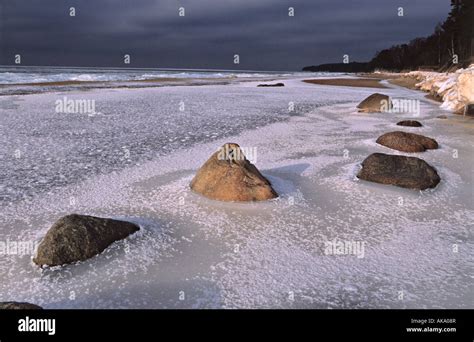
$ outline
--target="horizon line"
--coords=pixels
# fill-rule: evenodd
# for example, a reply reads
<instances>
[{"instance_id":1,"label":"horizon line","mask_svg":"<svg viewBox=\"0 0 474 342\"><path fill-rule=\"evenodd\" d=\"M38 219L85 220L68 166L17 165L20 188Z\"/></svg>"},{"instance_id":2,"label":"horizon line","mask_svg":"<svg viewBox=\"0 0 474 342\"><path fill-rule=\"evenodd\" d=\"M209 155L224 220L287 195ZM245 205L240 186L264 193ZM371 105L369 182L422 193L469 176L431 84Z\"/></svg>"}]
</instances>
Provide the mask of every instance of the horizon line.
<instances>
[{"instance_id":1,"label":"horizon line","mask_svg":"<svg viewBox=\"0 0 474 342\"><path fill-rule=\"evenodd\" d=\"M108 67L90 66L92 67L84 66L63 66L41 65L1 65L0 63L0 68L48 68L71 69L102 69L119 70L150 70L173 71L184 71L207 72L213 71L216 72L236 72L271 73L282 73L305 72L302 70L297 71L295 70L291 71L287 70L262 70L240 69L210 69L188 68L165 68L143 67Z\"/></svg>"}]
</instances>

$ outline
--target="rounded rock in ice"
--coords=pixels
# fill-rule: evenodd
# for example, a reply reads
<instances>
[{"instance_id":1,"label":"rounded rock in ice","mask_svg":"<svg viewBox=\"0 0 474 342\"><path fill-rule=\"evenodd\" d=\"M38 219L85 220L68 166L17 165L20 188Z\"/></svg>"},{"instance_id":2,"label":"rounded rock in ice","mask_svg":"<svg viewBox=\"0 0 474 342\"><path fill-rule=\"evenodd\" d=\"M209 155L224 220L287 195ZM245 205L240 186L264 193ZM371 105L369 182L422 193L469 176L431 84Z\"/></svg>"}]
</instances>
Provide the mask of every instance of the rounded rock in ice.
<instances>
[{"instance_id":1,"label":"rounded rock in ice","mask_svg":"<svg viewBox=\"0 0 474 342\"><path fill-rule=\"evenodd\" d=\"M37 256L32 260L38 265L56 266L84 260L88 259L100 253L115 241L120 240L139 230L139 227L133 223L105 218L75 214L71 214L61 218L50 228L38 247Z\"/></svg>"},{"instance_id":2,"label":"rounded rock in ice","mask_svg":"<svg viewBox=\"0 0 474 342\"><path fill-rule=\"evenodd\" d=\"M198 171L190 185L192 190L205 196L211 199L223 201L259 201L272 199L278 197L278 195L269 182L258 170L254 165L247 160L239 145L232 143L226 143L218 151L214 153Z\"/></svg>"}]
</instances>

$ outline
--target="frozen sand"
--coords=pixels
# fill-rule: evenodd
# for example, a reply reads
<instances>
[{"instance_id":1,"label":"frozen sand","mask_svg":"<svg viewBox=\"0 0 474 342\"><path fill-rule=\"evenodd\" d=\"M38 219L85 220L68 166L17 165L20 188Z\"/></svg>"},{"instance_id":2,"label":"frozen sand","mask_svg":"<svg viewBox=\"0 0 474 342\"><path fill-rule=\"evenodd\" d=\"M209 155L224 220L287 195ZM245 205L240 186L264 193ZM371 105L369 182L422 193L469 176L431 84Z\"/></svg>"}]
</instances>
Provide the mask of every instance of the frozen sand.
<instances>
[{"instance_id":1,"label":"frozen sand","mask_svg":"<svg viewBox=\"0 0 474 342\"><path fill-rule=\"evenodd\" d=\"M326 308L473 308L473 185L472 170L474 165L473 126L457 117L447 120L435 119L441 113L437 104L424 98L424 94L398 88L384 90L388 95L422 100L422 114L417 118L426 126L409 130L436 138L441 149L417 154L438 169L443 182L434 190L423 193L359 181L355 177L360 162L372 152L392 152L374 142L385 131L400 129L395 122L413 116L409 114L357 114L354 106L374 89L317 86L294 80L285 82L285 88L255 88L258 82L235 85L123 90L110 90L0 98L4 150L1 167L8 190L2 189L2 198L0 234L3 240L40 239L58 216L71 212L125 218L140 223L143 229L128 239L116 243L102 254L88 261L59 269L37 270L28 256L3 256L0 260L0 300L30 301L51 308L207 308L211 307ZM229 141L258 149L257 166L273 183L281 198L265 203L237 204L210 201L190 192L188 185L195 171L219 146ZM100 115L90 116L54 113L54 101L63 96L96 99ZM324 241L335 239L366 242L365 257L324 255ZM23 152L21 158L11 160L17 148ZM295 102L296 112L288 112L288 102ZM185 111L178 111L180 100L185 102ZM453 244L459 244L459 253L453 253ZM455 148L460 158L452 158Z\"/></svg>"}]
</instances>

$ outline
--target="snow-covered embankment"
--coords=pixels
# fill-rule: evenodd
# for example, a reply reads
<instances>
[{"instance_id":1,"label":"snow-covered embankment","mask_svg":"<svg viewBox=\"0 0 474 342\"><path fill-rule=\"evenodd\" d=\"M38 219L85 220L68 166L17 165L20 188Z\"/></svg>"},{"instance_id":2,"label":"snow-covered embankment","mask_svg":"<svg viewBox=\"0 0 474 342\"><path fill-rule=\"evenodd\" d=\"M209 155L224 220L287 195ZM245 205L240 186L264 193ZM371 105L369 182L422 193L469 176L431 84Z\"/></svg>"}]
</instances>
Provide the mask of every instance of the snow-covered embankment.
<instances>
[{"instance_id":1,"label":"snow-covered embankment","mask_svg":"<svg viewBox=\"0 0 474 342\"><path fill-rule=\"evenodd\" d=\"M467 104L474 103L474 64L471 64L467 69L460 69L453 73L443 73L423 71L414 71L407 74L407 76L416 78L419 82L415 85L420 89L442 99L442 103L441 108L453 111L460 114L464 113Z\"/></svg>"}]
</instances>

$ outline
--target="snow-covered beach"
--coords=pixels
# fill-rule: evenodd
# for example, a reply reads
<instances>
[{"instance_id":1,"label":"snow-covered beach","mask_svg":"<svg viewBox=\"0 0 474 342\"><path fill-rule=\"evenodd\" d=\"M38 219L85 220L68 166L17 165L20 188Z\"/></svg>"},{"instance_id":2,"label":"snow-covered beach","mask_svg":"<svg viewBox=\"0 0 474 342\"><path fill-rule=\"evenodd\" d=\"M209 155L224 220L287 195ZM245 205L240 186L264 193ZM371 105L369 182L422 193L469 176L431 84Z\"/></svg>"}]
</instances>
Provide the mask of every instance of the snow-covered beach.
<instances>
[{"instance_id":1,"label":"snow-covered beach","mask_svg":"<svg viewBox=\"0 0 474 342\"><path fill-rule=\"evenodd\" d=\"M335 87L303 83L303 77L285 78L283 88L256 88L260 81L212 85L128 89L97 89L27 95L0 95L1 137L1 169L0 236L3 241L39 241L57 218L71 212L124 219L140 224L141 230L128 238L115 243L103 253L85 262L58 268L40 270L31 262L31 255L3 255L0 259L0 299L31 302L50 308L473 308L474 244L472 233L474 188L473 169L474 163L473 120L440 109L438 103L425 98L425 94L390 85L380 91L394 98L419 100L420 114L357 113L356 104L376 90L365 88ZM399 129L395 122L410 118L422 121L425 126L408 130L435 138L440 144L440 149L414 154L436 167L442 180L435 189L421 192L360 181L355 176L362 160L374 152L403 154L374 143L380 134ZM226 142L234 142L257 151L255 164L273 184L280 197L273 201L254 203L225 203L209 200L190 191L189 183L196 171L216 149ZM94 100L96 112L88 114L55 113L55 101L65 98ZM324 244L334 239L364 243L364 255L325 255ZM448 119L436 118L443 113Z\"/></svg>"}]
</instances>

